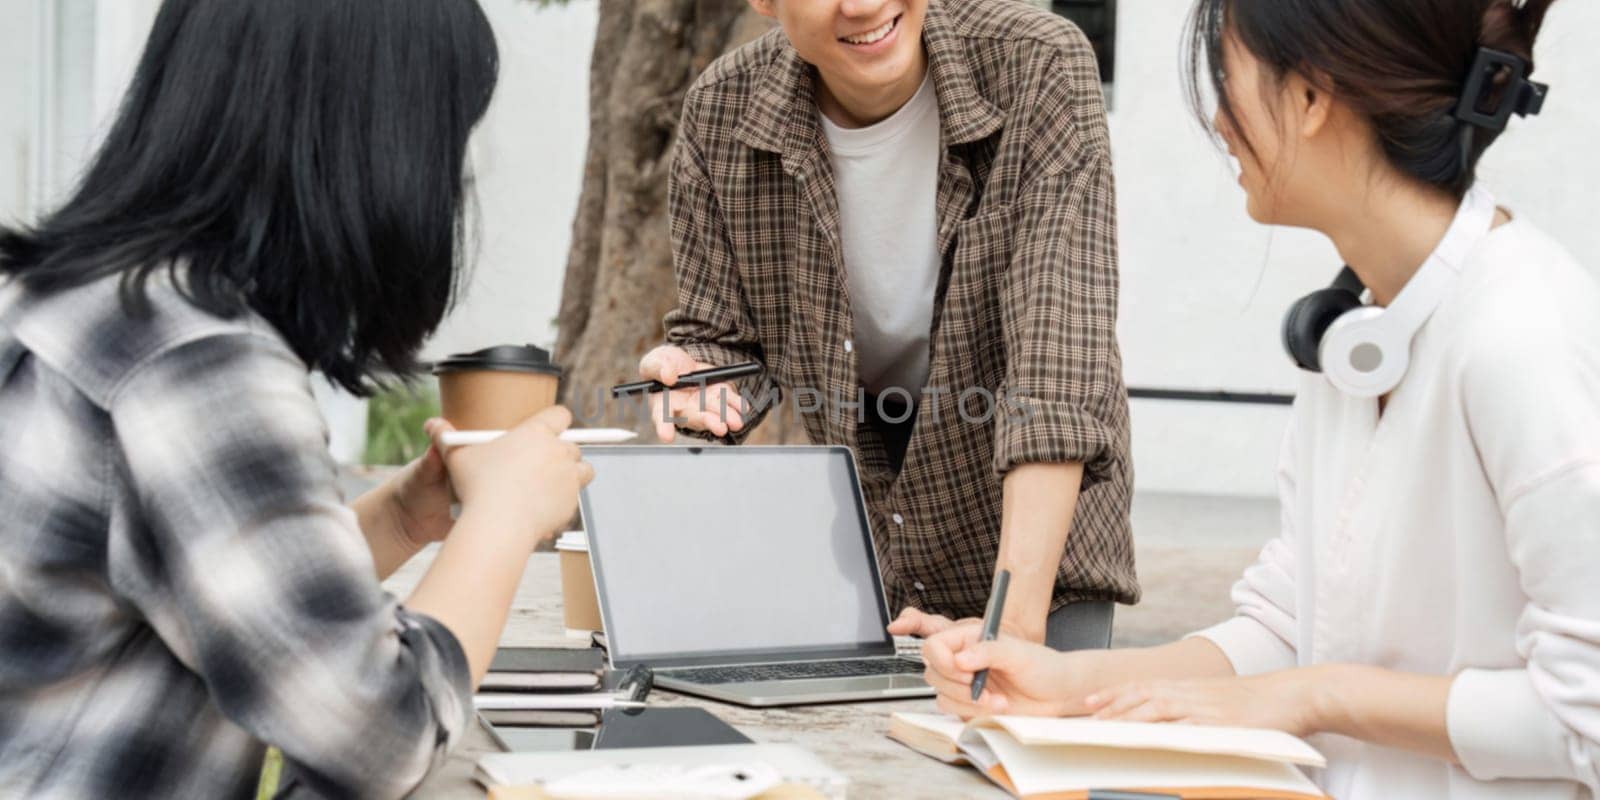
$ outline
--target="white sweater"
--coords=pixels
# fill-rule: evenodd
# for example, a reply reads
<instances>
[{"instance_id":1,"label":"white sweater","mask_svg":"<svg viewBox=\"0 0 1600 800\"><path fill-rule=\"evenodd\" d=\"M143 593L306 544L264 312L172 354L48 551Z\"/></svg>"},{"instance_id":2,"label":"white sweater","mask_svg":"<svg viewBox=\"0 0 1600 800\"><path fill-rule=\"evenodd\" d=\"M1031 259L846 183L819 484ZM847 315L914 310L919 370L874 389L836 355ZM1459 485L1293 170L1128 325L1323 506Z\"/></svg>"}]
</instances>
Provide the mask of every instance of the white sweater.
<instances>
[{"instance_id":1,"label":"white sweater","mask_svg":"<svg viewBox=\"0 0 1600 800\"><path fill-rule=\"evenodd\" d=\"M1339 800L1582 798L1600 793L1600 284L1556 243L1520 219L1481 239L1454 287L1414 342L1412 367L1380 418L1376 402L1346 398L1318 374L1305 374L1279 471L1284 528L1233 589L1239 616L1199 634L1220 646L1241 675L1323 663L1361 663L1414 673L1455 676L1448 703L1448 732L1462 766L1340 737L1317 737L1331 764L1318 779Z\"/></svg>"}]
</instances>

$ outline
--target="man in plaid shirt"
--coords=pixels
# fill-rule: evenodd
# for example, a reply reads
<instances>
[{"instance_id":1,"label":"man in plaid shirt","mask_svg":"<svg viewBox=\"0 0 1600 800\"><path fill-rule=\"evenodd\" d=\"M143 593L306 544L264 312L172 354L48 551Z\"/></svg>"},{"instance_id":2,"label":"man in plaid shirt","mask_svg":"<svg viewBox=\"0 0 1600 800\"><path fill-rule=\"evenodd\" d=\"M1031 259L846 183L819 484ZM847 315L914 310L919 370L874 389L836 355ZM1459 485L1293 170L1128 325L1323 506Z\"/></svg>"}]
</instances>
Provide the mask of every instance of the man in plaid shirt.
<instances>
[{"instance_id":1,"label":"man in plaid shirt","mask_svg":"<svg viewBox=\"0 0 1600 800\"><path fill-rule=\"evenodd\" d=\"M682 430L738 443L786 394L813 442L850 445L857 454L891 607L906 609L891 631L927 635L959 618L981 614L997 567L1013 575L1003 626L1011 634L1065 649L1108 645L1114 603L1138 601L1128 518L1131 479L1127 403L1115 333L1118 287L1115 202L1102 90L1092 47L1071 23L1017 0L750 0L757 11L777 18L780 28L715 62L688 92L671 172L670 205L679 306L666 318L668 342L641 361L641 374L670 383L694 369L758 360L764 375L714 387L708 398L688 387L667 394L656 426L663 441Z\"/></svg>"}]
</instances>

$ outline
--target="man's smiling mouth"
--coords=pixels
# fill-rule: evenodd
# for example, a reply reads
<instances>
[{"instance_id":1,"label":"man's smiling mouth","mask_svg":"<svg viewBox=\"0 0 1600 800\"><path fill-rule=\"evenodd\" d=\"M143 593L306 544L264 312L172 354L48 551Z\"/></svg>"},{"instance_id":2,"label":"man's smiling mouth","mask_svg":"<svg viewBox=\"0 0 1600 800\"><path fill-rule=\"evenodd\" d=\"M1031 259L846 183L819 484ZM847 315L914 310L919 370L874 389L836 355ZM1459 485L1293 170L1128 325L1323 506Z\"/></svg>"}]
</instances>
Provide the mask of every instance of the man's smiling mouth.
<instances>
[{"instance_id":1,"label":"man's smiling mouth","mask_svg":"<svg viewBox=\"0 0 1600 800\"><path fill-rule=\"evenodd\" d=\"M849 37L841 37L840 41L855 45L869 45L880 41L895 30L904 14L896 16L876 29Z\"/></svg>"}]
</instances>

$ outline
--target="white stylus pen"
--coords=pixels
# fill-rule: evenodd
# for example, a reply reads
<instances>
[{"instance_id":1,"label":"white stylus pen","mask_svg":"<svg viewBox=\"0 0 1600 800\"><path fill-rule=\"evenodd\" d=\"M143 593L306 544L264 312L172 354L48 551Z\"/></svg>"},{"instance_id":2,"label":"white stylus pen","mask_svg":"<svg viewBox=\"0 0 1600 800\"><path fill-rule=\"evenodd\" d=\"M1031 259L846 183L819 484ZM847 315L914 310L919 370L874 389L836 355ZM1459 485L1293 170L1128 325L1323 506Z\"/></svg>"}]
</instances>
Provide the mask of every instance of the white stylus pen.
<instances>
[{"instance_id":1,"label":"white stylus pen","mask_svg":"<svg viewBox=\"0 0 1600 800\"><path fill-rule=\"evenodd\" d=\"M563 441L584 445L623 443L637 438L637 432L620 429L569 429L561 434L559 438ZM486 443L501 437L506 432L499 430L469 430L448 432L442 435L441 440L445 447L467 446Z\"/></svg>"}]
</instances>

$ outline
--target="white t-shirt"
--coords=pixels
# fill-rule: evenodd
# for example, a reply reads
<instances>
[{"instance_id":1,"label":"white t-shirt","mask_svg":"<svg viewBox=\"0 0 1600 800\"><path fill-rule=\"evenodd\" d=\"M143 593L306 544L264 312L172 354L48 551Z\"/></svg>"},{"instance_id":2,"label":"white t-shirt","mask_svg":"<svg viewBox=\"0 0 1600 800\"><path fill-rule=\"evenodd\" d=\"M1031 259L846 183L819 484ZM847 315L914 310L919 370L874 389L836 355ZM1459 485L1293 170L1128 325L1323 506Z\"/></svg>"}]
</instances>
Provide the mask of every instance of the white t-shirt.
<instances>
[{"instance_id":1,"label":"white t-shirt","mask_svg":"<svg viewBox=\"0 0 1600 800\"><path fill-rule=\"evenodd\" d=\"M940 266L937 238L937 183L941 155L939 112L931 72L912 99L888 118L865 128L843 129L819 113L832 160L840 218L840 235L855 330L854 341L863 387L875 394L893 386L905 389L915 399L926 382L929 369L929 337Z\"/></svg>"},{"instance_id":2,"label":"white t-shirt","mask_svg":"<svg viewBox=\"0 0 1600 800\"><path fill-rule=\"evenodd\" d=\"M1283 530L1232 590L1239 616L1199 634L1219 645L1241 676L1321 663L1360 663L1413 673L1454 677L1447 712L1450 740L1462 766L1334 735L1317 738L1331 765L1320 777L1325 790L1342 800L1575 800L1600 790L1600 283L1559 245L1520 218L1487 234L1460 268L1460 278L1413 342L1411 368L1379 417L1377 402L1344 396L1321 375L1305 373L1279 470Z\"/></svg>"}]
</instances>

